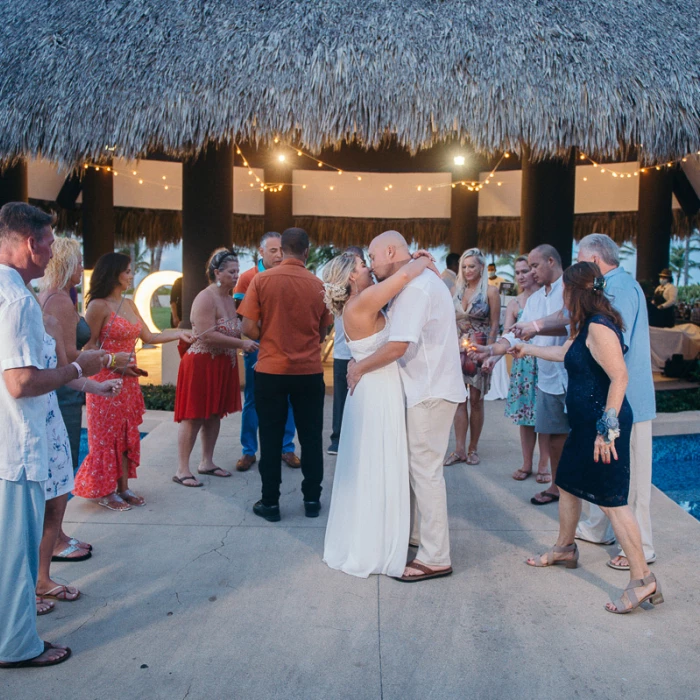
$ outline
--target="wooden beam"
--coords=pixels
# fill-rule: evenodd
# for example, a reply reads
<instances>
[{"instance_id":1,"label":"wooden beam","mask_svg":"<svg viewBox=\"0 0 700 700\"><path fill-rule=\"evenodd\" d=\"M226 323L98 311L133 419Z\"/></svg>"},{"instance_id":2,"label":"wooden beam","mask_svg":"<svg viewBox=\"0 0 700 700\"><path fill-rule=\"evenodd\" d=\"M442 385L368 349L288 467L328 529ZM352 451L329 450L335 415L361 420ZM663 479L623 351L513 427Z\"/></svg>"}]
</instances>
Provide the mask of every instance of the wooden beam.
<instances>
[{"instance_id":1,"label":"wooden beam","mask_svg":"<svg viewBox=\"0 0 700 700\"><path fill-rule=\"evenodd\" d=\"M639 175L639 192L636 277L639 282L654 284L661 270L668 267L673 216L672 207L674 172L666 168L658 170L652 167Z\"/></svg>"},{"instance_id":2,"label":"wooden beam","mask_svg":"<svg viewBox=\"0 0 700 700\"><path fill-rule=\"evenodd\" d=\"M564 269L571 264L574 227L575 173L575 155L573 149L567 159L550 159L534 162L527 156L523 158L521 204L520 253L525 255L536 246L545 243L553 246L560 252Z\"/></svg>"},{"instance_id":3,"label":"wooden beam","mask_svg":"<svg viewBox=\"0 0 700 700\"><path fill-rule=\"evenodd\" d=\"M94 165L85 169L82 182L83 199L82 204L82 228L85 269L92 269L101 255L114 251L115 237L115 220L113 198L113 176L110 163L100 166L98 171Z\"/></svg>"},{"instance_id":4,"label":"wooden beam","mask_svg":"<svg viewBox=\"0 0 700 700\"><path fill-rule=\"evenodd\" d=\"M195 296L208 285L205 272L205 265L212 251L219 247L231 245L233 216L233 147L229 145L210 143L201 153L183 163L182 174L182 221L183 319L180 327L190 328L190 310Z\"/></svg>"}]
</instances>

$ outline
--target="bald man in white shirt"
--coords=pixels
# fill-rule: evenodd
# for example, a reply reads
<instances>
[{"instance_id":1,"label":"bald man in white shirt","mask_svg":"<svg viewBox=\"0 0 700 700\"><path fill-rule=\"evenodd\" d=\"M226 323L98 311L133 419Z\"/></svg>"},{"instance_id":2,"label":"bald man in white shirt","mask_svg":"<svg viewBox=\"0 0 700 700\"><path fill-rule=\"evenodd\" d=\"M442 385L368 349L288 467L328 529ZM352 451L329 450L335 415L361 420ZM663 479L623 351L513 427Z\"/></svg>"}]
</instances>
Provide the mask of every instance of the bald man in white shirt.
<instances>
[{"instance_id":1,"label":"bald man in white shirt","mask_svg":"<svg viewBox=\"0 0 700 700\"><path fill-rule=\"evenodd\" d=\"M443 281L432 271L426 270L406 286L392 302L388 312L390 331L389 341L372 355L349 366L348 383L351 391L363 375L397 361L406 397L407 413L407 434L409 445L409 472L411 491L411 543L419 548L415 559L408 562L400 581L413 582L450 575L452 571L443 460L447 447L452 423L458 404L466 400L466 390L462 379L458 340L451 296ZM412 259L405 239L397 231L388 231L375 238L369 246L369 256L373 273L379 281L387 278Z\"/></svg>"}]
</instances>

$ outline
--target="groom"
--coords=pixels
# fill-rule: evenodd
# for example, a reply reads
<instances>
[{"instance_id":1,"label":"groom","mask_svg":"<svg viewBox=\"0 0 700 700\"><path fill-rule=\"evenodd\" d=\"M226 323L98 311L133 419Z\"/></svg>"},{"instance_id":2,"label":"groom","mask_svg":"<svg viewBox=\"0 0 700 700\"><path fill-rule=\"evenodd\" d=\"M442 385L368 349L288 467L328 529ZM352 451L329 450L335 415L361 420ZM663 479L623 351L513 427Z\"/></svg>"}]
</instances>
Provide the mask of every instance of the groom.
<instances>
[{"instance_id":1,"label":"groom","mask_svg":"<svg viewBox=\"0 0 700 700\"><path fill-rule=\"evenodd\" d=\"M348 367L348 384L351 392L364 375L398 360L407 406L407 429L411 494L411 542L418 545L417 557L406 566L401 581L413 582L452 574L445 483L443 473L443 460L457 406L467 398L462 376L453 304L444 282L432 270L426 270L409 284L391 303L388 312L390 327L389 341L372 355ZM372 272L380 282L412 260L407 244L401 233L388 231L373 239L369 247L369 256Z\"/></svg>"}]
</instances>

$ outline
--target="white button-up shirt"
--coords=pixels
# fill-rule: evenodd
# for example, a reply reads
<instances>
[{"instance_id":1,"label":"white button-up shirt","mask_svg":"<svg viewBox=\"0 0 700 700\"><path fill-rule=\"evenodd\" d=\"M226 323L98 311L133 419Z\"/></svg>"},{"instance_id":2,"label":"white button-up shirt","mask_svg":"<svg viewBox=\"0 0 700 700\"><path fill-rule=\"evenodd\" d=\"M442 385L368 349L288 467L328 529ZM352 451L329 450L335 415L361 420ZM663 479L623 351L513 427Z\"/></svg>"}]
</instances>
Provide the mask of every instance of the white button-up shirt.
<instances>
[{"instance_id":1,"label":"white button-up shirt","mask_svg":"<svg viewBox=\"0 0 700 700\"><path fill-rule=\"evenodd\" d=\"M456 325L454 321L454 309L451 296L443 281L433 271L425 270L407 285L391 303L388 314L390 323L389 341L406 342L410 344L405 354L398 362L408 408L430 399L442 399L457 403L465 402L466 392L462 376Z\"/></svg>"},{"instance_id":2,"label":"white button-up shirt","mask_svg":"<svg viewBox=\"0 0 700 700\"><path fill-rule=\"evenodd\" d=\"M9 481L18 481L24 469L28 481L45 481L48 477L48 442L46 426L47 406L46 396L29 397L16 399L11 396L4 381L0 381L0 478ZM19 272L0 263L0 369L3 373L7 370L25 367L43 368L43 350L44 328L41 309L38 303L25 286Z\"/></svg>"},{"instance_id":3,"label":"white button-up shirt","mask_svg":"<svg viewBox=\"0 0 700 700\"><path fill-rule=\"evenodd\" d=\"M528 298L519 322L528 322L546 317L553 313L561 311L564 305L563 300L563 281L561 275L551 286L548 294L544 286ZM547 394L558 395L566 392L568 381L567 374L563 362L552 362L537 358L538 378L538 388ZM569 336L556 336L536 335L530 342L534 345L544 347L564 345ZM511 332L502 336L513 345L521 343Z\"/></svg>"},{"instance_id":4,"label":"white button-up shirt","mask_svg":"<svg viewBox=\"0 0 700 700\"><path fill-rule=\"evenodd\" d=\"M334 359L343 360L348 360L352 359L352 355L347 343L344 330L344 326L342 316L336 316L334 322L334 342L333 355Z\"/></svg>"}]
</instances>

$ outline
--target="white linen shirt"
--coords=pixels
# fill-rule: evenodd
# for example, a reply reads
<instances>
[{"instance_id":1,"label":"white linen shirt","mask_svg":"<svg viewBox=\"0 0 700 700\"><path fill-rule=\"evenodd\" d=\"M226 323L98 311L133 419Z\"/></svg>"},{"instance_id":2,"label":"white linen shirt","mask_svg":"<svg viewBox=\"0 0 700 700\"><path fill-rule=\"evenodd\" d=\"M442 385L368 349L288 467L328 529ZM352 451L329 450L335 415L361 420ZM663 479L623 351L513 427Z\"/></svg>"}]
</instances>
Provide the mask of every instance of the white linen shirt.
<instances>
[{"instance_id":1,"label":"white linen shirt","mask_svg":"<svg viewBox=\"0 0 700 700\"><path fill-rule=\"evenodd\" d=\"M561 275L551 286L549 294L543 286L528 298L519 322L528 322L546 317L553 313L561 311L564 305L563 300L563 281ZM552 362L537 358L538 378L538 388L547 394L556 395L566 393L568 382L568 378L563 362ZM557 336L536 335L530 342L534 345L542 347L559 346L564 345L568 339L567 335ZM521 343L511 332L501 336L510 342L511 346Z\"/></svg>"},{"instance_id":2,"label":"white linen shirt","mask_svg":"<svg viewBox=\"0 0 700 700\"><path fill-rule=\"evenodd\" d=\"M348 360L352 359L352 355L347 343L344 330L344 326L342 316L336 316L334 322L334 337L333 358L340 360Z\"/></svg>"},{"instance_id":3,"label":"white linen shirt","mask_svg":"<svg viewBox=\"0 0 700 700\"><path fill-rule=\"evenodd\" d=\"M48 479L48 442L46 426L47 404L46 395L16 399L11 396L3 379L0 383L0 479L18 482L24 469L27 480L41 482ZM29 367L43 368L43 350L44 328L41 309L37 301L25 286L19 272L0 263L0 370L4 372L10 369Z\"/></svg>"},{"instance_id":4,"label":"white linen shirt","mask_svg":"<svg viewBox=\"0 0 700 700\"><path fill-rule=\"evenodd\" d=\"M443 281L433 271L425 270L407 285L391 303L388 313L390 324L389 342L408 342L409 346L405 354L398 362L408 409L429 399L442 399L457 403L465 402L466 390L462 376L456 325L454 321L454 309L451 296Z\"/></svg>"}]
</instances>

